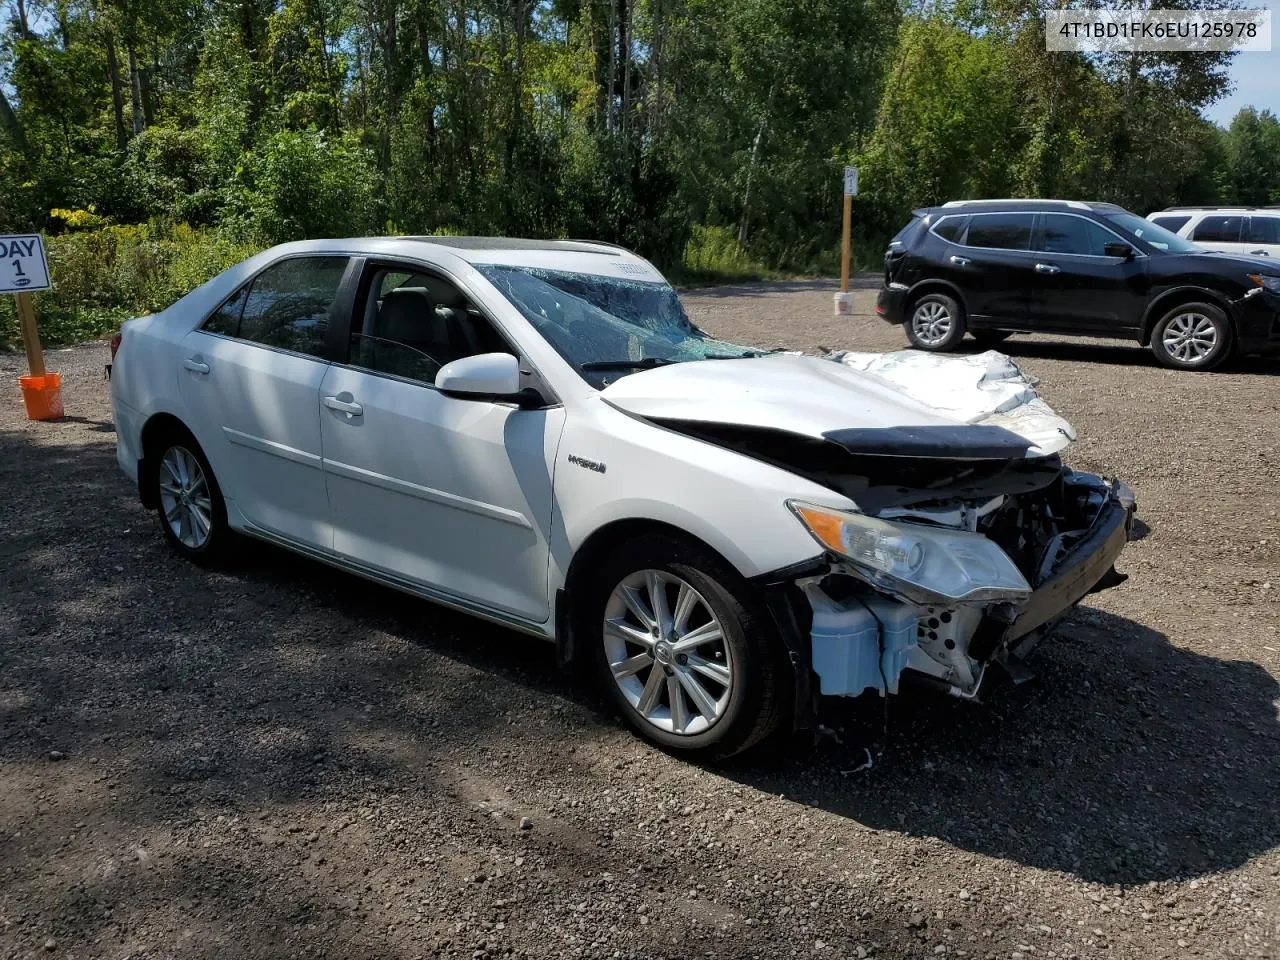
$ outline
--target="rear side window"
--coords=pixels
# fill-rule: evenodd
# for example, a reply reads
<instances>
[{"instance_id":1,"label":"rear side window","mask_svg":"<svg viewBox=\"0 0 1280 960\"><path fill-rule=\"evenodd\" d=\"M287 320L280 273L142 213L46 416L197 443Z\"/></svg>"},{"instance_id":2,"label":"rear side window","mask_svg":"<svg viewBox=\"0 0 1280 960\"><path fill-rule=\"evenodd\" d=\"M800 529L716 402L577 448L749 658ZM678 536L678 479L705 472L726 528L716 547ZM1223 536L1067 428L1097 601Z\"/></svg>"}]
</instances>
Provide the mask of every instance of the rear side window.
<instances>
[{"instance_id":1,"label":"rear side window","mask_svg":"<svg viewBox=\"0 0 1280 960\"><path fill-rule=\"evenodd\" d=\"M1034 214L1002 213L993 214L974 215L970 220L966 240L967 246L1013 250L1030 250L1032 229Z\"/></svg>"},{"instance_id":2,"label":"rear side window","mask_svg":"<svg viewBox=\"0 0 1280 960\"><path fill-rule=\"evenodd\" d=\"M1154 216L1149 219L1157 225L1162 227L1171 232L1176 233L1190 221L1190 216L1172 216L1162 217Z\"/></svg>"},{"instance_id":3,"label":"rear side window","mask_svg":"<svg viewBox=\"0 0 1280 960\"><path fill-rule=\"evenodd\" d=\"M325 351L325 341L331 310L348 263L348 257L301 257L283 261L268 268L256 277L250 285L240 321L238 335L241 339L314 356L322 356Z\"/></svg>"},{"instance_id":4,"label":"rear side window","mask_svg":"<svg viewBox=\"0 0 1280 960\"><path fill-rule=\"evenodd\" d=\"M1082 217L1059 214L1047 214L1042 217L1041 226L1037 233L1035 249L1043 252L1092 256L1105 256L1105 245L1118 239L1114 234L1097 224Z\"/></svg>"},{"instance_id":5,"label":"rear side window","mask_svg":"<svg viewBox=\"0 0 1280 960\"><path fill-rule=\"evenodd\" d=\"M1191 239L1197 242L1239 242L1244 218L1239 216L1209 216L1204 219L1194 228Z\"/></svg>"},{"instance_id":6,"label":"rear side window","mask_svg":"<svg viewBox=\"0 0 1280 960\"><path fill-rule=\"evenodd\" d=\"M1254 216L1250 218L1246 235L1246 242L1266 244L1280 244L1280 217L1268 216Z\"/></svg>"},{"instance_id":7,"label":"rear side window","mask_svg":"<svg viewBox=\"0 0 1280 960\"><path fill-rule=\"evenodd\" d=\"M241 316L248 292L248 287L244 286L238 291L204 322L203 328L205 331L233 337L237 336Z\"/></svg>"},{"instance_id":8,"label":"rear side window","mask_svg":"<svg viewBox=\"0 0 1280 960\"><path fill-rule=\"evenodd\" d=\"M958 243L961 236L968 217L950 216L941 218L934 227L933 232L941 238L954 243Z\"/></svg>"}]
</instances>

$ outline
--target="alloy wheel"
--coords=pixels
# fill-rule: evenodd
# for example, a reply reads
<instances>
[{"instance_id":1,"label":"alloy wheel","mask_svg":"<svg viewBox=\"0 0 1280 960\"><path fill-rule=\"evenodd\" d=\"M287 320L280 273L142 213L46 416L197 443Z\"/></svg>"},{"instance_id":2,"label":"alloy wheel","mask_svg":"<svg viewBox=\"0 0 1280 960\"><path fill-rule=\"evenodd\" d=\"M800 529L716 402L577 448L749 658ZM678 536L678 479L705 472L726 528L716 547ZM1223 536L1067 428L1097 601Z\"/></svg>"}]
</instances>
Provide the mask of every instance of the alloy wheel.
<instances>
[{"instance_id":1,"label":"alloy wheel","mask_svg":"<svg viewBox=\"0 0 1280 960\"><path fill-rule=\"evenodd\" d=\"M160 462L159 497L164 520L175 538L186 547L197 550L207 545L212 529L213 505L208 481L197 457L184 447L175 444L167 449Z\"/></svg>"},{"instance_id":2,"label":"alloy wheel","mask_svg":"<svg viewBox=\"0 0 1280 960\"><path fill-rule=\"evenodd\" d=\"M952 329L953 319L949 310L944 304L936 300L929 300L919 305L913 313L911 322L913 331L919 341L929 346L936 346L945 341Z\"/></svg>"},{"instance_id":3,"label":"alloy wheel","mask_svg":"<svg viewBox=\"0 0 1280 960\"><path fill-rule=\"evenodd\" d=\"M1176 316L1166 324L1162 337L1162 344L1165 351L1171 358L1180 363L1191 365L1201 362L1213 352L1218 343L1218 329L1210 318L1200 313L1189 312Z\"/></svg>"},{"instance_id":4,"label":"alloy wheel","mask_svg":"<svg viewBox=\"0 0 1280 960\"><path fill-rule=\"evenodd\" d=\"M666 571L647 569L628 574L613 590L604 609L603 640L611 673L625 699L647 723L664 732L691 736L705 731L720 719L727 709L735 680L735 665L722 625L703 596L681 577Z\"/></svg>"}]
</instances>

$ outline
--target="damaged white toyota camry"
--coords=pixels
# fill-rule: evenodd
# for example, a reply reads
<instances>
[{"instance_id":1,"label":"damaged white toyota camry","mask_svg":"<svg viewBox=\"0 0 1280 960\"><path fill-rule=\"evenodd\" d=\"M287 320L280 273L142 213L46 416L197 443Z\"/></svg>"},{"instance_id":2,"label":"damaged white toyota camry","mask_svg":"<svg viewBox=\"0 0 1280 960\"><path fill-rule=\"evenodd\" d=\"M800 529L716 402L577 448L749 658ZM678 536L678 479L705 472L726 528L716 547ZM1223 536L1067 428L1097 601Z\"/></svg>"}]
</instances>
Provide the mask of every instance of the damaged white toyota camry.
<instances>
[{"instance_id":1,"label":"damaged white toyota camry","mask_svg":"<svg viewBox=\"0 0 1280 960\"><path fill-rule=\"evenodd\" d=\"M119 460L175 550L198 562L220 558L248 535L556 643L563 661L590 660L631 726L665 748L723 756L742 750L783 726L809 726L818 697L893 693L908 676L971 699L994 664L1018 673L1022 655L1083 595L1122 581L1113 566L1132 524L1134 497L1123 484L1065 468L1058 455L1073 435L1004 356L941 358L910 353L817 358L760 351L716 340L691 323L674 291L648 261L603 244L436 237L313 241L276 247L233 267L156 315L129 321L113 342L111 374Z\"/></svg>"}]
</instances>

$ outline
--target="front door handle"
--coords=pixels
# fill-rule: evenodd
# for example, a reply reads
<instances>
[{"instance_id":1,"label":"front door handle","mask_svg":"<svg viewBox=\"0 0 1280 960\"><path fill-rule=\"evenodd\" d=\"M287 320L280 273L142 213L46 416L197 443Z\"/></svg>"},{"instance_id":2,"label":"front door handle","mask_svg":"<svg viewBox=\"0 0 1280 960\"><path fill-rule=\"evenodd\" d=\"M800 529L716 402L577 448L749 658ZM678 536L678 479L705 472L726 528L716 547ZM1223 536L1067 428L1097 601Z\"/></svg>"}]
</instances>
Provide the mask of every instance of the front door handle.
<instances>
[{"instance_id":1,"label":"front door handle","mask_svg":"<svg viewBox=\"0 0 1280 960\"><path fill-rule=\"evenodd\" d=\"M1251 255L1269 256L1269 252L1265 250L1256 250L1252 251Z\"/></svg>"},{"instance_id":2,"label":"front door handle","mask_svg":"<svg viewBox=\"0 0 1280 960\"><path fill-rule=\"evenodd\" d=\"M210 365L195 358L189 358L183 361L184 368L189 371L199 374L206 374L210 373Z\"/></svg>"},{"instance_id":3,"label":"front door handle","mask_svg":"<svg viewBox=\"0 0 1280 960\"><path fill-rule=\"evenodd\" d=\"M1037 273L1050 275L1059 273L1061 269L1057 266L1049 264L1038 263L1034 266Z\"/></svg>"},{"instance_id":4,"label":"front door handle","mask_svg":"<svg viewBox=\"0 0 1280 960\"><path fill-rule=\"evenodd\" d=\"M360 404L353 401L343 400L336 396L326 396L323 401L325 406L333 410L344 413L351 417L362 416L363 412L363 408Z\"/></svg>"},{"instance_id":5,"label":"front door handle","mask_svg":"<svg viewBox=\"0 0 1280 960\"><path fill-rule=\"evenodd\" d=\"M967 258L956 255L952 255L949 259L952 264L962 267L967 266L971 261Z\"/></svg>"}]
</instances>

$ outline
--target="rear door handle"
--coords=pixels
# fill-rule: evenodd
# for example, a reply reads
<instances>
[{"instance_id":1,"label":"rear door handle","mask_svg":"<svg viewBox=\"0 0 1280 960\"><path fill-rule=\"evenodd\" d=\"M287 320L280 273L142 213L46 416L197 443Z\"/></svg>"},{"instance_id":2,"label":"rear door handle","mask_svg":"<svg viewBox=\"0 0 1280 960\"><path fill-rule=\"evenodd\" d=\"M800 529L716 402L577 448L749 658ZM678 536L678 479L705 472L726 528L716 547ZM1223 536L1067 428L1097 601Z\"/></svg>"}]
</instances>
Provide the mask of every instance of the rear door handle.
<instances>
[{"instance_id":1,"label":"rear door handle","mask_svg":"<svg viewBox=\"0 0 1280 960\"><path fill-rule=\"evenodd\" d=\"M346 401L334 396L326 396L323 401L325 406L333 410L344 413L351 417L362 416L363 412L363 408L360 404L353 401Z\"/></svg>"},{"instance_id":2,"label":"rear door handle","mask_svg":"<svg viewBox=\"0 0 1280 960\"><path fill-rule=\"evenodd\" d=\"M210 373L210 365L195 358L189 358L183 361L184 368L189 371L199 374L206 374Z\"/></svg>"},{"instance_id":3,"label":"rear door handle","mask_svg":"<svg viewBox=\"0 0 1280 960\"><path fill-rule=\"evenodd\" d=\"M1251 255L1255 255L1268 256L1270 255L1268 251L1264 250L1256 250L1252 251Z\"/></svg>"},{"instance_id":4,"label":"rear door handle","mask_svg":"<svg viewBox=\"0 0 1280 960\"><path fill-rule=\"evenodd\" d=\"M1060 268L1057 266L1049 264L1037 263L1035 266L1035 272L1042 274L1056 274L1060 272Z\"/></svg>"},{"instance_id":5,"label":"rear door handle","mask_svg":"<svg viewBox=\"0 0 1280 960\"><path fill-rule=\"evenodd\" d=\"M949 259L952 264L962 267L967 266L971 261L967 258L956 255L952 255Z\"/></svg>"}]
</instances>

